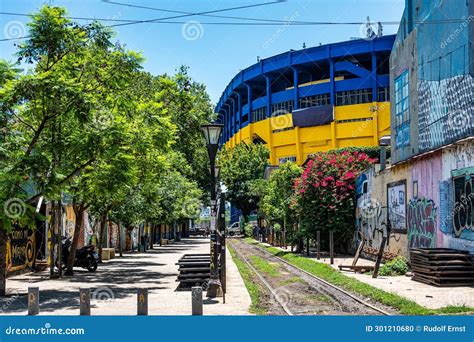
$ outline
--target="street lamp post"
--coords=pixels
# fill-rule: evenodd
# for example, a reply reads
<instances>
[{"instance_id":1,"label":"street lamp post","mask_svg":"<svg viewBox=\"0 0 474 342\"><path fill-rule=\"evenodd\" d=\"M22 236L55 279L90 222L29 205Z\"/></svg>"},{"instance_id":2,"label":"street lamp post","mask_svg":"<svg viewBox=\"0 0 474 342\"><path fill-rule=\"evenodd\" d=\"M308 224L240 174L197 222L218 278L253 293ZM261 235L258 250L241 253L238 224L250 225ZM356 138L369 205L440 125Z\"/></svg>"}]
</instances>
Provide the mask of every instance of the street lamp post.
<instances>
[{"instance_id":1,"label":"street lamp post","mask_svg":"<svg viewBox=\"0 0 474 342\"><path fill-rule=\"evenodd\" d=\"M218 239L216 227L217 206L216 205L216 178L217 178L215 161L218 148L219 139L223 126L222 124L207 124L201 126L205 139L210 161L210 190L211 210L210 235L211 239L210 248L210 277L208 285L207 294L208 297L214 297L218 296L221 285L219 277L218 252Z\"/></svg>"}]
</instances>

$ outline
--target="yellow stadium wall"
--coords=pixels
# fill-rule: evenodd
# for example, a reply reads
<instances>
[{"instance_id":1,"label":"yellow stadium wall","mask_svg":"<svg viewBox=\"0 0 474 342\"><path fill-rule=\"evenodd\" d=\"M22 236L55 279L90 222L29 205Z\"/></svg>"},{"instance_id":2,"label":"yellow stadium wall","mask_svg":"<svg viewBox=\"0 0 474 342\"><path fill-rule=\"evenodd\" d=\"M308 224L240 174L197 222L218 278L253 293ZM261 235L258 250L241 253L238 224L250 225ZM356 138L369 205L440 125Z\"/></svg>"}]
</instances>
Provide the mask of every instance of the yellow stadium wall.
<instances>
[{"instance_id":1,"label":"yellow stadium wall","mask_svg":"<svg viewBox=\"0 0 474 342\"><path fill-rule=\"evenodd\" d=\"M327 151L334 148L357 146L377 146L380 137L390 134L390 102L374 102L362 104L343 106L336 106L334 110L335 121L327 125L299 128L301 127L293 127L292 115L288 114L266 119L258 122L252 123L240 130L227 141L226 146L230 148L243 141L251 142L256 135L265 141L270 151L270 164L277 165L280 158L295 156L297 164L302 164L309 154L321 151Z\"/></svg>"}]
</instances>

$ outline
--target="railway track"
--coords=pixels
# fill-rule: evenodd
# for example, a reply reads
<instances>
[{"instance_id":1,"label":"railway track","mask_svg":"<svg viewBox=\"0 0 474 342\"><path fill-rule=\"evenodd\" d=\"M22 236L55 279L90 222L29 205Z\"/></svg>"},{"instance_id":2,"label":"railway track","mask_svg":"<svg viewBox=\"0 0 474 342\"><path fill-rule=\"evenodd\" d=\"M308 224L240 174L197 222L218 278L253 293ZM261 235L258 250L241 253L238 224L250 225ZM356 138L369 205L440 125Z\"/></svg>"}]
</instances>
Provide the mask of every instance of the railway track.
<instances>
[{"instance_id":1,"label":"railway track","mask_svg":"<svg viewBox=\"0 0 474 342\"><path fill-rule=\"evenodd\" d=\"M350 314L363 315L391 315L390 313L320 278L257 246L248 244L240 240L227 240L237 255L254 273L286 315L346 315ZM249 258L260 258L274 267L278 269L278 274L269 275L254 266Z\"/></svg>"}]
</instances>

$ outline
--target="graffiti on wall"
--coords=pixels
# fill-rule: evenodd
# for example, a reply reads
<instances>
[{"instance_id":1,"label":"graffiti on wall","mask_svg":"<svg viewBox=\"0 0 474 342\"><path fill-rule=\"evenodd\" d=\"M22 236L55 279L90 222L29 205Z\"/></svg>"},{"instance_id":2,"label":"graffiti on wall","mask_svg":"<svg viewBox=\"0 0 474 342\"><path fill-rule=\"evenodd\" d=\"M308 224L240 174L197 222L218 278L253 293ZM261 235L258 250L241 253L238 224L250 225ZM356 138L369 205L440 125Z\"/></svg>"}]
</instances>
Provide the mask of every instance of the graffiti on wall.
<instances>
[{"instance_id":1,"label":"graffiti on wall","mask_svg":"<svg viewBox=\"0 0 474 342\"><path fill-rule=\"evenodd\" d=\"M470 235L474 230L474 194L473 189L474 173L459 176L453 179L454 189L453 227L453 232L455 237L460 238L464 235Z\"/></svg>"},{"instance_id":2,"label":"graffiti on wall","mask_svg":"<svg viewBox=\"0 0 474 342\"><path fill-rule=\"evenodd\" d=\"M474 106L472 105L474 90L474 78L469 75L461 75L445 79L433 81L421 80L418 85L419 97L419 148L420 152L428 151L474 134Z\"/></svg>"},{"instance_id":3,"label":"graffiti on wall","mask_svg":"<svg viewBox=\"0 0 474 342\"><path fill-rule=\"evenodd\" d=\"M358 240L365 240L367 246L374 247L379 247L383 237L388 237L387 216L387 207L382 207L380 201L372 197L372 179L374 170L372 169L360 175L357 180L356 185L357 204L356 209L356 224L358 232Z\"/></svg>"},{"instance_id":4,"label":"graffiti on wall","mask_svg":"<svg viewBox=\"0 0 474 342\"><path fill-rule=\"evenodd\" d=\"M419 198L417 199L410 199L408 207L408 240L410 248L432 248L436 247L436 213L437 209L433 200L424 198Z\"/></svg>"},{"instance_id":5,"label":"graffiti on wall","mask_svg":"<svg viewBox=\"0 0 474 342\"><path fill-rule=\"evenodd\" d=\"M19 270L33 265L36 254L35 235L34 231L27 228L16 227L9 236L7 242L7 251L6 255L7 271L8 272Z\"/></svg>"},{"instance_id":6,"label":"graffiti on wall","mask_svg":"<svg viewBox=\"0 0 474 342\"><path fill-rule=\"evenodd\" d=\"M390 183L387 186L387 193L388 215L388 219L390 226L393 231L402 232L406 231L406 181L398 181L400 182Z\"/></svg>"}]
</instances>

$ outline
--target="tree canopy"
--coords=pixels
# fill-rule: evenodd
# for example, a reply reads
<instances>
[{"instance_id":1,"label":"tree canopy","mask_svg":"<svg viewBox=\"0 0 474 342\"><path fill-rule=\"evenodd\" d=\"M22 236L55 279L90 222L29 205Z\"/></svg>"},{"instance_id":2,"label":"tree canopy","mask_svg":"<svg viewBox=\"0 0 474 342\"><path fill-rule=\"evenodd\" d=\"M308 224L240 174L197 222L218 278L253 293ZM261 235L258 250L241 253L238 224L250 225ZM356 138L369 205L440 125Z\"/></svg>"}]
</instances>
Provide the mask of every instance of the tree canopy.
<instances>
[{"instance_id":1,"label":"tree canopy","mask_svg":"<svg viewBox=\"0 0 474 342\"><path fill-rule=\"evenodd\" d=\"M258 209L259 196L255 191L256 183L264 178L265 170L268 164L269 152L266 146L262 144L247 143L243 142L232 148L223 148L218 157L218 164L220 168L220 176L227 189L226 199L241 210L244 216L248 216L252 211Z\"/></svg>"}]
</instances>

